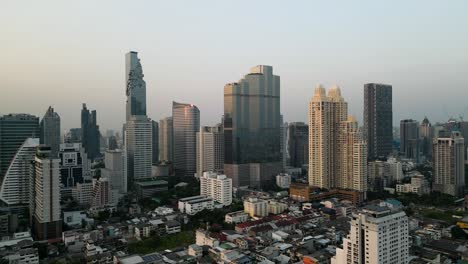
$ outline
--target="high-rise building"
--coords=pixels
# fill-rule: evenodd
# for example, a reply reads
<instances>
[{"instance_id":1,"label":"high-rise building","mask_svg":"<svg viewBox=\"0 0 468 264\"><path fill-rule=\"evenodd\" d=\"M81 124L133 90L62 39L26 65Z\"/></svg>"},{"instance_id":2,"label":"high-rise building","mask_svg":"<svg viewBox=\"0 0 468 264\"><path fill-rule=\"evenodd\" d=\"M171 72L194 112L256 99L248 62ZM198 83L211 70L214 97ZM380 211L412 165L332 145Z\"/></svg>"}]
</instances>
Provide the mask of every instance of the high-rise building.
<instances>
[{"instance_id":1,"label":"high-rise building","mask_svg":"<svg viewBox=\"0 0 468 264\"><path fill-rule=\"evenodd\" d=\"M280 120L281 125L280 126L280 151L282 166L282 171L284 171L286 169L288 157L287 148L287 133L288 123L283 121L283 115L281 115Z\"/></svg>"},{"instance_id":2,"label":"high-rise building","mask_svg":"<svg viewBox=\"0 0 468 264\"><path fill-rule=\"evenodd\" d=\"M165 118L160 120L159 125L159 160L161 161L172 162L173 160L173 121L172 117L167 117Z\"/></svg>"},{"instance_id":3,"label":"high-rise building","mask_svg":"<svg viewBox=\"0 0 468 264\"><path fill-rule=\"evenodd\" d=\"M152 122L145 116L132 116L126 123L125 141L126 153L126 165L127 173L126 171L127 188L132 190L134 181L152 177L151 176L152 170L152 127Z\"/></svg>"},{"instance_id":4,"label":"high-rise building","mask_svg":"<svg viewBox=\"0 0 468 264\"><path fill-rule=\"evenodd\" d=\"M62 226L60 202L60 160L51 156L51 151L49 146L39 146L36 153L31 183L31 189L30 212L35 237L39 240L45 240L61 238L62 232Z\"/></svg>"},{"instance_id":5,"label":"high-rise building","mask_svg":"<svg viewBox=\"0 0 468 264\"><path fill-rule=\"evenodd\" d=\"M58 157L60 160L60 178L61 194L62 198L66 198L72 196L72 189L76 187L78 184L82 184L86 182L91 182L92 178L91 171L91 163L86 152L80 143L66 143L64 144L60 144L59 149Z\"/></svg>"},{"instance_id":6,"label":"high-rise building","mask_svg":"<svg viewBox=\"0 0 468 264\"><path fill-rule=\"evenodd\" d=\"M404 211L391 211L388 207L372 206L367 206L359 213L353 213L350 223L351 229L347 237L343 239L343 247L336 249L336 254L331 260L331 264L377 263L400 264L409 262L409 235L408 218Z\"/></svg>"},{"instance_id":7,"label":"high-rise building","mask_svg":"<svg viewBox=\"0 0 468 264\"><path fill-rule=\"evenodd\" d=\"M30 189L31 167L36 153L36 149L39 145L39 138L27 138L19 148L12 161L3 178L0 193L0 200L7 205L25 205L29 204L31 191Z\"/></svg>"},{"instance_id":8,"label":"high-rise building","mask_svg":"<svg viewBox=\"0 0 468 264\"><path fill-rule=\"evenodd\" d=\"M423 121L422 121L419 129L421 141L421 148L420 146L421 152L425 158L430 160L432 156L432 140L434 132L431 124L427 117L425 117Z\"/></svg>"},{"instance_id":9,"label":"high-rise building","mask_svg":"<svg viewBox=\"0 0 468 264\"><path fill-rule=\"evenodd\" d=\"M0 177L3 178L18 150L23 144L27 138L38 138L40 134L39 129L39 118L28 114L9 114L0 117Z\"/></svg>"},{"instance_id":10,"label":"high-rise building","mask_svg":"<svg viewBox=\"0 0 468 264\"><path fill-rule=\"evenodd\" d=\"M390 158L386 161L382 161L378 160L368 162L368 190L377 191L383 191L384 187L389 187L393 185L397 182L400 182L403 178L403 167L402 163L394 158Z\"/></svg>"},{"instance_id":11,"label":"high-rise building","mask_svg":"<svg viewBox=\"0 0 468 264\"><path fill-rule=\"evenodd\" d=\"M355 118L347 115L348 110L347 103L341 95L340 87L334 87L330 88L327 95L324 88L320 85L315 88L315 92L309 105L309 185L317 187L329 189L334 188L347 189L351 189L363 192L367 191L367 155L365 152L367 149L367 145L362 139L361 133L358 128L358 124Z\"/></svg>"},{"instance_id":12,"label":"high-rise building","mask_svg":"<svg viewBox=\"0 0 468 264\"><path fill-rule=\"evenodd\" d=\"M404 155L405 158L411 159L418 163L419 162L420 146L420 140L419 123L415 120L410 119L400 120L400 153Z\"/></svg>"},{"instance_id":13,"label":"high-rise building","mask_svg":"<svg viewBox=\"0 0 468 264\"><path fill-rule=\"evenodd\" d=\"M82 134L81 132L81 128L71 128L68 132L64 137L64 143L81 143Z\"/></svg>"},{"instance_id":14,"label":"high-rise building","mask_svg":"<svg viewBox=\"0 0 468 264\"><path fill-rule=\"evenodd\" d=\"M204 126L200 127L200 131L196 133L197 140L197 144L196 148L197 154L197 176L200 177L206 171L212 171L219 172L223 171L224 159L224 136L222 127L219 123L216 127L210 127Z\"/></svg>"},{"instance_id":15,"label":"high-rise building","mask_svg":"<svg viewBox=\"0 0 468 264\"><path fill-rule=\"evenodd\" d=\"M101 139L99 128L97 124L97 114L96 109L90 112L87 108L86 104L83 104L83 107L81 111L81 120L82 144L86 151L89 159L93 160L100 155L100 137Z\"/></svg>"},{"instance_id":16,"label":"high-rise building","mask_svg":"<svg viewBox=\"0 0 468 264\"><path fill-rule=\"evenodd\" d=\"M386 157L392 153L393 137L393 124L392 97L392 86L390 85L373 83L364 84L364 136L368 145L368 159L374 159L377 157Z\"/></svg>"},{"instance_id":17,"label":"high-rise building","mask_svg":"<svg viewBox=\"0 0 468 264\"><path fill-rule=\"evenodd\" d=\"M336 186L334 175L338 175L339 135L341 123L347 119L347 104L344 100L338 87L334 87L330 89L327 96L325 89L320 85L315 88L314 95L309 104L309 185L328 189Z\"/></svg>"},{"instance_id":18,"label":"high-rise building","mask_svg":"<svg viewBox=\"0 0 468 264\"><path fill-rule=\"evenodd\" d=\"M52 156L57 157L59 149L60 143L60 135L61 131L60 126L60 117L54 110L50 105L43 118L40 123L40 143L51 147Z\"/></svg>"},{"instance_id":19,"label":"high-rise building","mask_svg":"<svg viewBox=\"0 0 468 264\"><path fill-rule=\"evenodd\" d=\"M177 175L184 176L194 176L196 172L196 133L198 132L200 125L200 112L196 105L173 102L172 112L173 122L174 161L174 167Z\"/></svg>"},{"instance_id":20,"label":"high-rise building","mask_svg":"<svg viewBox=\"0 0 468 264\"><path fill-rule=\"evenodd\" d=\"M144 77L141 63L139 58L137 52L131 51L125 55L125 73L126 81L125 83L127 100L126 101L126 121L130 120L132 116L138 115L142 116L146 116L146 84L142 77Z\"/></svg>"},{"instance_id":21,"label":"high-rise building","mask_svg":"<svg viewBox=\"0 0 468 264\"><path fill-rule=\"evenodd\" d=\"M287 142L289 158L289 165L293 167L298 168L302 167L304 164L308 164L309 156L308 142L309 138L308 139L309 130L308 125L302 122L293 122L288 124L288 131L287 133L288 137Z\"/></svg>"},{"instance_id":22,"label":"high-rise building","mask_svg":"<svg viewBox=\"0 0 468 264\"><path fill-rule=\"evenodd\" d=\"M227 176L233 179L233 186L241 186L262 187L274 184L274 177L282 170L281 141L280 94L280 77L273 74L272 66L259 65L252 68L244 78L235 83L226 84L224 88L224 112L223 123L225 142L225 162L224 169Z\"/></svg>"},{"instance_id":23,"label":"high-rise building","mask_svg":"<svg viewBox=\"0 0 468 264\"><path fill-rule=\"evenodd\" d=\"M224 205L225 206L229 206L232 202L232 179L226 177L226 175L222 175L215 172L204 172L200 179L200 195L201 195L213 198L214 201Z\"/></svg>"},{"instance_id":24,"label":"high-rise building","mask_svg":"<svg viewBox=\"0 0 468 264\"><path fill-rule=\"evenodd\" d=\"M109 179L110 186L112 190L117 190L121 193L125 193L127 189L123 176L124 177L123 155L121 150L107 150L105 153L105 168L101 169L102 177Z\"/></svg>"},{"instance_id":25,"label":"high-rise building","mask_svg":"<svg viewBox=\"0 0 468 264\"><path fill-rule=\"evenodd\" d=\"M157 164L159 160L159 127L158 122L157 122L153 120L152 123L152 162L153 164Z\"/></svg>"},{"instance_id":26,"label":"high-rise building","mask_svg":"<svg viewBox=\"0 0 468 264\"><path fill-rule=\"evenodd\" d=\"M465 148L464 139L459 131L453 131L450 137L441 137L434 139L433 144L433 190L459 197L464 195L465 179Z\"/></svg>"}]
</instances>

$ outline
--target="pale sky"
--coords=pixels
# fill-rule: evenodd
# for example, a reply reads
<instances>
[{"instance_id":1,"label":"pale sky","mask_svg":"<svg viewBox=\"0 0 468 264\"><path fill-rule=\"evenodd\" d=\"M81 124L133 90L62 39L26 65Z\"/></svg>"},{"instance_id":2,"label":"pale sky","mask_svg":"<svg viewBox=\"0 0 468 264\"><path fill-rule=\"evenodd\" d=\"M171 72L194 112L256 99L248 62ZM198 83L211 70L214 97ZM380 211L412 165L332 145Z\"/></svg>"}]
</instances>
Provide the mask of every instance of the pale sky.
<instances>
[{"instance_id":1,"label":"pale sky","mask_svg":"<svg viewBox=\"0 0 468 264\"><path fill-rule=\"evenodd\" d=\"M393 84L394 126L402 119L410 118L421 120L426 114L432 122L462 115L468 120L468 1L309 1L238 0L136 1L47 1L19 1L0 1L0 114L13 113L31 113L42 117L48 106L52 105L62 118L62 128L79 127L81 103L86 102L89 108L97 110L102 133L108 128L120 129L125 117L124 54L132 49L139 52L147 85L148 116L156 120L171 115L172 100L196 104L201 112L201 125L215 125L223 113L223 88L226 83L239 80L251 67L260 64L273 65L274 73L281 76L281 109L286 121L307 121L308 103L318 82L326 86L339 85L349 105L349 112L362 120L363 84L369 82Z\"/></svg>"}]
</instances>

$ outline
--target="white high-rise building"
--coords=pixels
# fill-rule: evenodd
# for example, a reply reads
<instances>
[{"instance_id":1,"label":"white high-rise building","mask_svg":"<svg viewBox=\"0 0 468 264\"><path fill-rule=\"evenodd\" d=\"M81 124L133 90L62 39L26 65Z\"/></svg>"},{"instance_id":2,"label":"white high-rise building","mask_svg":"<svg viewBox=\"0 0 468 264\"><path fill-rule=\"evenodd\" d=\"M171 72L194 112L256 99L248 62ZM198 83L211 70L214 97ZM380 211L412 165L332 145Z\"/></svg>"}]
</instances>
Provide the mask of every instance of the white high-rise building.
<instances>
[{"instance_id":1,"label":"white high-rise building","mask_svg":"<svg viewBox=\"0 0 468 264\"><path fill-rule=\"evenodd\" d=\"M31 181L31 189L30 210L32 218L32 224L35 236L39 240L44 240L57 238L61 238L61 229L62 223L61 218L60 195L60 159L53 157L49 146L38 146L34 162L33 174Z\"/></svg>"},{"instance_id":2,"label":"white high-rise building","mask_svg":"<svg viewBox=\"0 0 468 264\"><path fill-rule=\"evenodd\" d=\"M433 144L433 189L453 196L462 196L465 185L465 149L464 139L459 131L451 133L453 134L449 137L441 137L434 139Z\"/></svg>"},{"instance_id":3,"label":"white high-rise building","mask_svg":"<svg viewBox=\"0 0 468 264\"><path fill-rule=\"evenodd\" d=\"M362 212L353 214L351 221L351 227L350 232L347 237L343 239L343 247L336 250L336 254L331 260L331 264L353 264L357 263L376 264L404 264L408 263L409 251L408 218L403 211L391 211L388 207L372 206L368 206L362 210Z\"/></svg>"},{"instance_id":4,"label":"white high-rise building","mask_svg":"<svg viewBox=\"0 0 468 264\"><path fill-rule=\"evenodd\" d=\"M200 180L200 193L201 195L213 198L213 200L225 206L229 206L232 202L232 179L227 177L226 175L221 175L214 172L204 172Z\"/></svg>"},{"instance_id":5,"label":"white high-rise building","mask_svg":"<svg viewBox=\"0 0 468 264\"><path fill-rule=\"evenodd\" d=\"M283 188L285 189L290 187L291 181L291 175L285 173L281 173L276 176L276 185L281 188Z\"/></svg>"},{"instance_id":6,"label":"white high-rise building","mask_svg":"<svg viewBox=\"0 0 468 264\"><path fill-rule=\"evenodd\" d=\"M125 141L127 164L127 180L128 188L131 189L135 180L150 178L152 174L152 121L145 116L132 116L126 123Z\"/></svg>"},{"instance_id":7,"label":"white high-rise building","mask_svg":"<svg viewBox=\"0 0 468 264\"><path fill-rule=\"evenodd\" d=\"M223 171L224 161L224 136L221 124L214 127L208 127L204 126L200 127L200 131L196 133L197 147L197 176L200 177L206 171L212 171L219 172Z\"/></svg>"},{"instance_id":8,"label":"white high-rise building","mask_svg":"<svg viewBox=\"0 0 468 264\"><path fill-rule=\"evenodd\" d=\"M8 168L2 182L0 193L0 199L8 205L24 204L28 204L30 200L30 182L32 161L34 160L36 149L39 145L39 138L27 138L18 150Z\"/></svg>"},{"instance_id":9,"label":"white high-rise building","mask_svg":"<svg viewBox=\"0 0 468 264\"><path fill-rule=\"evenodd\" d=\"M358 128L358 124L355 118L351 116L347 116L348 109L347 104L341 95L340 88L336 87L329 88L328 95L322 86L315 87L315 92L309 105L309 185L317 187L330 189L332 188L351 189L362 192L367 191L367 145L362 139L361 132Z\"/></svg>"},{"instance_id":10,"label":"white high-rise building","mask_svg":"<svg viewBox=\"0 0 468 264\"><path fill-rule=\"evenodd\" d=\"M122 151L117 149L118 150L107 150L105 153L105 168L101 169L102 177L109 179L111 190L117 190L122 194L126 192L126 188L124 180L124 162L123 158Z\"/></svg>"}]
</instances>

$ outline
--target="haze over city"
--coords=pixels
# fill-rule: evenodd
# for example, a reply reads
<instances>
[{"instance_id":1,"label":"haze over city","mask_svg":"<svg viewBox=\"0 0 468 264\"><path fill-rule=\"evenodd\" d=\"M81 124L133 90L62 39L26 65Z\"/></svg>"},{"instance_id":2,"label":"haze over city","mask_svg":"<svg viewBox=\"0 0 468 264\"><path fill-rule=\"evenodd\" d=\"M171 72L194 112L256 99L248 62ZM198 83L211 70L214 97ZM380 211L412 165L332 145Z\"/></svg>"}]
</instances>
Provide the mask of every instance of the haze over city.
<instances>
[{"instance_id":1,"label":"haze over city","mask_svg":"<svg viewBox=\"0 0 468 264\"><path fill-rule=\"evenodd\" d=\"M79 127L81 103L87 103L89 107L98 111L98 121L102 129L120 129L125 117L124 54L131 50L139 52L147 86L148 116L155 120L171 115L171 101L192 103L200 107L201 125L216 124L223 113L223 88L226 83L238 81L251 67L261 64L273 66L274 74L281 76L281 110L285 121L307 121L308 104L316 84L339 85L349 104L349 112L357 117L362 125L363 84L370 82L388 83L393 85L394 125L401 119L410 118L421 120L427 115L432 122L445 121L450 117L468 116L468 86L468 21L466 1L404 1L377 3L373 1L353 2L296 1L289 3L282 1L149 1L135 2L113 1L79 1L75 2L55 1L10 1L2 3L0 13L0 35L2 39L2 54L0 58L0 113L25 112L41 116L51 104L62 116L62 130Z\"/></svg>"}]
</instances>

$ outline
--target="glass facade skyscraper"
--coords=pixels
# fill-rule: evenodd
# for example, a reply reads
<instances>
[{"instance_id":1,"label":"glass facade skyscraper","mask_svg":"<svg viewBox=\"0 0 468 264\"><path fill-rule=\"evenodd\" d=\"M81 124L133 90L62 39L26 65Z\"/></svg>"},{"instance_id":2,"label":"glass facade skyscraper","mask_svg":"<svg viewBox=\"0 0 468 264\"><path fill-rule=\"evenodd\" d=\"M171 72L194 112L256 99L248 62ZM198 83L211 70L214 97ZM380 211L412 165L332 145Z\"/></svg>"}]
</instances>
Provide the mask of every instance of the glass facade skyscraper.
<instances>
[{"instance_id":1,"label":"glass facade skyscraper","mask_svg":"<svg viewBox=\"0 0 468 264\"><path fill-rule=\"evenodd\" d=\"M223 121L225 140L225 173L232 178L234 186L249 185L258 187L262 184L272 180L274 175L269 175L281 171L282 163L280 148L281 137L280 132L281 123L280 112L280 77L272 74L274 69L270 66L260 65L252 68L250 72L238 82L225 85L224 90L224 117ZM250 168L249 164L256 164L257 170ZM257 171L253 176L246 171ZM268 169L263 166L268 164Z\"/></svg>"},{"instance_id":2,"label":"glass facade skyscraper","mask_svg":"<svg viewBox=\"0 0 468 264\"><path fill-rule=\"evenodd\" d=\"M199 130L200 124L200 111L196 105L173 102L172 112L173 118L173 131L174 153L174 167L177 175L184 176L191 176L193 177L196 172L196 134Z\"/></svg>"},{"instance_id":3,"label":"glass facade skyscraper","mask_svg":"<svg viewBox=\"0 0 468 264\"><path fill-rule=\"evenodd\" d=\"M126 92L127 99L126 104L126 120L130 120L131 116L140 115L146 115L146 84L142 77L144 77L143 73L142 66L138 57L138 53L134 51L130 51L130 52L126 54L125 60Z\"/></svg>"},{"instance_id":4,"label":"glass facade skyscraper","mask_svg":"<svg viewBox=\"0 0 468 264\"><path fill-rule=\"evenodd\" d=\"M86 104L83 104L83 107L81 111L81 122L82 140L82 144L86 151L89 159L93 160L100 155L100 134L99 127L97 124L97 114L96 109L90 112L87 108Z\"/></svg>"},{"instance_id":5,"label":"glass facade skyscraper","mask_svg":"<svg viewBox=\"0 0 468 264\"><path fill-rule=\"evenodd\" d=\"M42 119L40 123L40 143L51 147L51 154L53 157L57 157L60 145L60 135L61 131L60 126L61 122L60 121L60 116L54 110L50 105L47 111Z\"/></svg>"},{"instance_id":6,"label":"glass facade skyscraper","mask_svg":"<svg viewBox=\"0 0 468 264\"><path fill-rule=\"evenodd\" d=\"M40 134L39 129L39 118L35 116L27 114L8 114L0 117L0 176L3 177L15 155L27 138L38 138Z\"/></svg>"}]
</instances>

